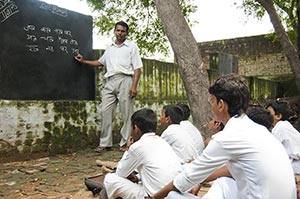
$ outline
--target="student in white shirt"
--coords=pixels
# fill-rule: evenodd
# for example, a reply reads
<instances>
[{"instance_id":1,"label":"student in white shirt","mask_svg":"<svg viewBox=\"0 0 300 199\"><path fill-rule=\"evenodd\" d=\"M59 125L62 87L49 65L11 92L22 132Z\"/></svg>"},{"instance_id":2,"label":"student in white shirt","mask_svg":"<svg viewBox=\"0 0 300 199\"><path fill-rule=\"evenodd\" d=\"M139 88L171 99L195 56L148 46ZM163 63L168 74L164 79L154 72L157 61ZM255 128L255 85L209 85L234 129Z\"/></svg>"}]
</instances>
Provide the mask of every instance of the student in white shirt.
<instances>
[{"instance_id":1,"label":"student in white shirt","mask_svg":"<svg viewBox=\"0 0 300 199\"><path fill-rule=\"evenodd\" d=\"M167 127L163 132L160 137L169 143L169 144L181 160L182 164L184 164L191 161L195 159L198 155L196 148L194 147L192 138L189 136L185 129L182 128L179 123L182 121L183 116L183 112L181 108L175 105L165 105L163 108L161 117L160 119L161 125Z\"/></svg>"},{"instance_id":2,"label":"student in white shirt","mask_svg":"<svg viewBox=\"0 0 300 199\"><path fill-rule=\"evenodd\" d=\"M272 133L283 145L284 146L289 157L295 174L300 174L300 134L292 125L289 121L290 111L288 103L285 101L283 101L276 100L271 102L266 106L273 116L274 120L273 126Z\"/></svg>"},{"instance_id":3,"label":"student in white shirt","mask_svg":"<svg viewBox=\"0 0 300 199\"><path fill-rule=\"evenodd\" d=\"M208 179L204 180L207 182L212 180L215 179L212 183L211 187L208 191L202 198L203 199L236 199L237 197L238 189L237 191L237 186L235 181L232 177L231 179L231 174L229 173L227 168L225 167L211 175ZM270 111L262 107L258 106L252 106L247 109L247 115L250 119L259 124L264 126L269 130L271 129L273 121L273 117L270 112ZM221 122L219 122L212 118L210 122L209 123L209 129L215 134L222 130L224 127ZM211 136L214 137L214 135Z\"/></svg>"},{"instance_id":4,"label":"student in white shirt","mask_svg":"<svg viewBox=\"0 0 300 199\"><path fill-rule=\"evenodd\" d=\"M152 195L161 189L166 184L169 182L181 171L182 167L180 160L168 143L155 134L157 123L157 115L150 109L145 108L134 113L131 118L132 128L132 140L128 142L129 148L123 155L117 166L116 173L110 173L105 176L104 181L104 185L109 199L120 197L124 199L142 199L146 196ZM134 174L137 169L140 179L138 179Z\"/></svg>"},{"instance_id":5,"label":"student in white shirt","mask_svg":"<svg viewBox=\"0 0 300 199\"><path fill-rule=\"evenodd\" d=\"M203 199L235 199L237 198L237 194L238 192L236 183L234 179L230 177L232 175L228 172L228 168L223 168L221 169L223 170L216 172L207 179L204 181L212 181L210 180L217 178L212 183L211 187L208 191L202 198ZM266 127L269 131L271 129L273 122L273 117L270 112L270 111L262 107L258 106L252 106L247 109L247 116L253 121L261 125ZM220 128L220 122L217 121L213 119L209 122L209 129L216 133L221 130L224 127ZM226 173L229 177L224 177Z\"/></svg>"},{"instance_id":6,"label":"student in white shirt","mask_svg":"<svg viewBox=\"0 0 300 199\"><path fill-rule=\"evenodd\" d=\"M204 147L204 143L202 135L198 129L194 126L192 122L189 121L190 113L190 109L188 105L187 104L183 104L181 103L176 105L183 109L183 119L180 123L180 126L184 129L185 129L188 134L192 139L194 148L197 150L199 156L202 152Z\"/></svg>"},{"instance_id":7,"label":"student in white shirt","mask_svg":"<svg viewBox=\"0 0 300 199\"><path fill-rule=\"evenodd\" d=\"M155 194L149 198L158 199L163 198L170 193L181 196L181 198L186 198L181 194L196 184L200 184L213 172L225 164L236 181L238 192L238 198L245 199L255 198L260 199L280 198L289 199L296 199L296 186L292 168L287 155L282 145L270 133L266 128L250 120L245 113L250 99L250 94L245 79L236 74L228 74L217 79L209 89L212 99L212 109L214 117L217 121L221 121L225 126L223 130L215 135L204 150L202 154L189 164L185 166L183 171L175 177L173 181L166 185L162 190ZM169 198L173 198L170 194Z\"/></svg>"}]
</instances>

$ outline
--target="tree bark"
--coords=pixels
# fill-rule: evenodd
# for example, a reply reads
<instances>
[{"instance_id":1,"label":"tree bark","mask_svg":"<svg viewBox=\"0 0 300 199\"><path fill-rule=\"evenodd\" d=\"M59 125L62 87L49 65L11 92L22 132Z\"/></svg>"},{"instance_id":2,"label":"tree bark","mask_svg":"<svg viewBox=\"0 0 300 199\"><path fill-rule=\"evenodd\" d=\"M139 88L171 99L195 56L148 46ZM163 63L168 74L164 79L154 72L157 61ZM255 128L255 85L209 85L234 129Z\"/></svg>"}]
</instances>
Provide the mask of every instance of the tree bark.
<instances>
[{"instance_id":1,"label":"tree bark","mask_svg":"<svg viewBox=\"0 0 300 199\"><path fill-rule=\"evenodd\" d=\"M199 128L205 138L207 136L205 127L211 115L211 110L210 99L208 91L209 82L207 73L204 67L201 66L202 58L195 39L187 22L185 19L179 4L179 0L155 0L158 15L162 21L167 36L170 42L176 58L186 91L193 119L195 126Z\"/></svg>"},{"instance_id":2,"label":"tree bark","mask_svg":"<svg viewBox=\"0 0 300 199\"><path fill-rule=\"evenodd\" d=\"M265 8L269 15L271 21L275 30L275 31L279 38L279 40L285 53L287 57L296 82L299 92L300 90L300 62L297 49L295 47L291 41L282 24L274 6L274 4L273 0L255 0L259 3Z\"/></svg>"}]
</instances>

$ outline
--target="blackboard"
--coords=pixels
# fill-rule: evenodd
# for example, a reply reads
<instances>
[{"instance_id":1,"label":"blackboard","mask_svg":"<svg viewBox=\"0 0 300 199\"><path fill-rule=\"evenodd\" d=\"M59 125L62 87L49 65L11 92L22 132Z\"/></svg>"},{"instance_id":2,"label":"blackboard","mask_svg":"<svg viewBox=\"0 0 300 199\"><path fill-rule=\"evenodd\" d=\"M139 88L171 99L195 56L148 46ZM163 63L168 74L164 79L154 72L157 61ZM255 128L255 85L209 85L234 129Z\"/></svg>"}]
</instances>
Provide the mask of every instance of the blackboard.
<instances>
[{"instance_id":1,"label":"blackboard","mask_svg":"<svg viewBox=\"0 0 300 199\"><path fill-rule=\"evenodd\" d=\"M84 55L86 59L92 59L93 55L92 46L92 17L71 11L60 7L36 0L0 0L0 99L19 100L90 100L95 98L95 72L94 68L80 65L73 57L78 53Z\"/></svg>"}]
</instances>

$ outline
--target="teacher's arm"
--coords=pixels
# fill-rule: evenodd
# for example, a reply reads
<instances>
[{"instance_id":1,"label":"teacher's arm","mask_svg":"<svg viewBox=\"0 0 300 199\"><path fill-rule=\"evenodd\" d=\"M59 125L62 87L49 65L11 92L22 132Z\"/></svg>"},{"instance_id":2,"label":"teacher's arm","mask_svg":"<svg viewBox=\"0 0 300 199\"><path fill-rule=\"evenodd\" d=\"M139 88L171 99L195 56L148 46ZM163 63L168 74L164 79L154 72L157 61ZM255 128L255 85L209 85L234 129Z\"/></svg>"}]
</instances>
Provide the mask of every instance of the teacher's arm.
<instances>
[{"instance_id":1,"label":"teacher's arm","mask_svg":"<svg viewBox=\"0 0 300 199\"><path fill-rule=\"evenodd\" d=\"M74 59L83 64L84 64L94 67L99 67L104 65L102 64L97 60L85 60L83 56L80 54L77 55L73 58L76 58Z\"/></svg>"}]
</instances>

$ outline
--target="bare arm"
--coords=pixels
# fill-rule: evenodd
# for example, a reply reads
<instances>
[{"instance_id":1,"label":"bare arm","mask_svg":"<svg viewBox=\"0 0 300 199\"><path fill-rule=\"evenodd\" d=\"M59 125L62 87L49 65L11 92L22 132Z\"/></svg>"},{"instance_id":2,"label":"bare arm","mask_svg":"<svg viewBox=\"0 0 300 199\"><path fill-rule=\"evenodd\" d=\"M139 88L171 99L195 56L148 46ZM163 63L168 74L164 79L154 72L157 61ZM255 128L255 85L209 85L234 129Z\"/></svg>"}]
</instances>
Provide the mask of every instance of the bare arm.
<instances>
[{"instance_id":1,"label":"bare arm","mask_svg":"<svg viewBox=\"0 0 300 199\"><path fill-rule=\"evenodd\" d=\"M224 166L220 168L215 171L209 176L208 176L204 182L209 182L214 180L218 178L219 177L225 176L226 177L232 177L227 167L225 166Z\"/></svg>"},{"instance_id":2,"label":"bare arm","mask_svg":"<svg viewBox=\"0 0 300 199\"><path fill-rule=\"evenodd\" d=\"M148 199L161 199L165 198L168 194L169 192L174 191L178 191L176 187L173 185L173 181L171 182L164 187L158 192L151 197L148 197Z\"/></svg>"},{"instance_id":3,"label":"bare arm","mask_svg":"<svg viewBox=\"0 0 300 199\"><path fill-rule=\"evenodd\" d=\"M85 60L83 56L80 54L79 54L74 57L78 62L89 65L95 67L104 66L97 60L92 60L94 61L90 60Z\"/></svg>"},{"instance_id":4,"label":"bare arm","mask_svg":"<svg viewBox=\"0 0 300 199\"><path fill-rule=\"evenodd\" d=\"M134 72L133 78L133 82L129 92L130 92L129 94L131 97L132 98L136 97L137 93L137 88L140 77L141 70L139 69L135 69Z\"/></svg>"}]
</instances>

